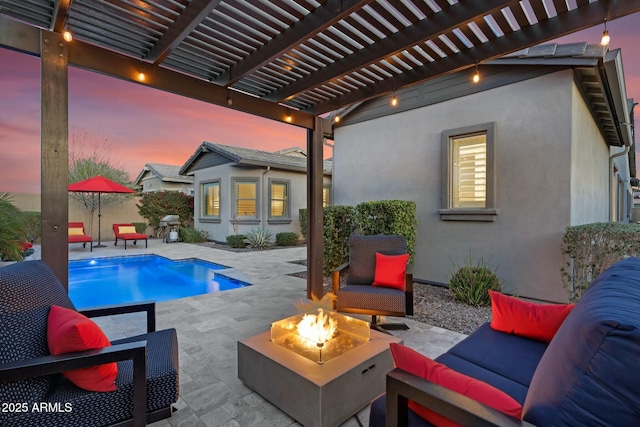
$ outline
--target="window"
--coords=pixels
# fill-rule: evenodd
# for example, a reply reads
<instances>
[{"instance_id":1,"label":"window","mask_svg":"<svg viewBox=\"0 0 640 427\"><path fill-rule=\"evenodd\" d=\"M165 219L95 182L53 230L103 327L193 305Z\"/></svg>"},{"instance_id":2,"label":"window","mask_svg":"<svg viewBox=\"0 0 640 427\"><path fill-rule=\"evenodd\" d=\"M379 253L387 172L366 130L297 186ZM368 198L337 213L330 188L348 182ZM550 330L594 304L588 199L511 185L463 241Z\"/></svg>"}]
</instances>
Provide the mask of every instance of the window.
<instances>
[{"instance_id":1,"label":"window","mask_svg":"<svg viewBox=\"0 0 640 427\"><path fill-rule=\"evenodd\" d=\"M443 187L442 208L439 212L442 220L494 221L497 214L495 199L495 165L494 161L495 145L495 122L459 129L444 131L442 135Z\"/></svg>"},{"instance_id":2,"label":"window","mask_svg":"<svg viewBox=\"0 0 640 427\"><path fill-rule=\"evenodd\" d=\"M209 218L220 219L220 180L217 181L207 182L202 184L202 204L201 208L202 212L202 218Z\"/></svg>"},{"instance_id":3,"label":"window","mask_svg":"<svg viewBox=\"0 0 640 427\"><path fill-rule=\"evenodd\" d=\"M270 203L269 210L269 221L273 223L273 220L283 220L290 223L290 216L289 195L290 181L274 180L269 180L269 199Z\"/></svg>"},{"instance_id":4,"label":"window","mask_svg":"<svg viewBox=\"0 0 640 427\"><path fill-rule=\"evenodd\" d=\"M331 205L331 186L326 184L323 188L322 198L323 204L323 208Z\"/></svg>"},{"instance_id":5,"label":"window","mask_svg":"<svg viewBox=\"0 0 640 427\"><path fill-rule=\"evenodd\" d=\"M258 203L257 190L258 182L254 179L234 179L233 183L234 187L234 192L235 202L233 214L238 216L239 219L255 219L259 218L258 211Z\"/></svg>"}]
</instances>

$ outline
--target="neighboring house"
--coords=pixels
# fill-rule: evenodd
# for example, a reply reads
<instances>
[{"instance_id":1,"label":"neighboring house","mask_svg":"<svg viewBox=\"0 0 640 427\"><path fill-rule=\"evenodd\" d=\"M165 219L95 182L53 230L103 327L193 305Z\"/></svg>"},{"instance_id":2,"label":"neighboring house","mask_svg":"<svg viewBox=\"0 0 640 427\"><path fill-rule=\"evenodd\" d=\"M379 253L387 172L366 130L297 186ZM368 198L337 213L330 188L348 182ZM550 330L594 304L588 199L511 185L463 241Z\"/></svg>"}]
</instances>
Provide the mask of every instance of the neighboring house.
<instances>
[{"instance_id":1,"label":"neighboring house","mask_svg":"<svg viewBox=\"0 0 640 427\"><path fill-rule=\"evenodd\" d=\"M369 200L392 199L414 200L417 204L418 228L414 277L427 282L448 283L453 262L461 266L469 255L475 262L482 258L495 266L507 292L540 300L565 301L568 295L562 285L560 271L565 264L561 252L562 238L567 226L610 221L628 221L633 203L630 180L635 174L635 152L633 148L633 102L627 99L620 51L582 43L566 45L553 44L533 47L478 66L482 79L477 85L471 82L472 70L460 71L396 93L399 103L394 109L386 98L369 101L352 109L334 126L334 205L352 205Z\"/></svg>"},{"instance_id":2,"label":"neighboring house","mask_svg":"<svg viewBox=\"0 0 640 427\"><path fill-rule=\"evenodd\" d=\"M192 176L184 176L179 174L180 166L168 165L153 163L147 163L134 181L134 188L138 189L144 192L175 191L179 191L192 196L194 195L194 182Z\"/></svg>"},{"instance_id":3,"label":"neighboring house","mask_svg":"<svg viewBox=\"0 0 640 427\"><path fill-rule=\"evenodd\" d=\"M191 157L180 170L181 175L192 175L195 180L194 220L195 228L207 231L211 240L225 242L228 235L242 234L261 226L276 234L280 232L294 232L300 235L299 208L307 208L307 155L301 148L292 148L272 153L253 149L203 142ZM323 199L325 206L331 203L331 162L324 161L324 178Z\"/></svg>"}]
</instances>

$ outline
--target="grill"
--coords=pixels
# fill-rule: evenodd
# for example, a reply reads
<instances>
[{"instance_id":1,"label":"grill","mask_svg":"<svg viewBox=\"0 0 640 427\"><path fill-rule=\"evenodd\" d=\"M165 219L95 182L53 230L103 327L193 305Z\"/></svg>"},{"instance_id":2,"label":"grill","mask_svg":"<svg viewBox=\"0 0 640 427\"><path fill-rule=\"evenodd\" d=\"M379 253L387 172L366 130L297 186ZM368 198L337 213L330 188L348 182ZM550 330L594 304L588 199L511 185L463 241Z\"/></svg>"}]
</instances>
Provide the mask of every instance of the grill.
<instances>
[{"instance_id":1,"label":"grill","mask_svg":"<svg viewBox=\"0 0 640 427\"><path fill-rule=\"evenodd\" d=\"M167 242L166 243L179 241L179 235L178 230L180 223L178 215L167 215L160 220L160 225L163 229L163 242Z\"/></svg>"}]
</instances>

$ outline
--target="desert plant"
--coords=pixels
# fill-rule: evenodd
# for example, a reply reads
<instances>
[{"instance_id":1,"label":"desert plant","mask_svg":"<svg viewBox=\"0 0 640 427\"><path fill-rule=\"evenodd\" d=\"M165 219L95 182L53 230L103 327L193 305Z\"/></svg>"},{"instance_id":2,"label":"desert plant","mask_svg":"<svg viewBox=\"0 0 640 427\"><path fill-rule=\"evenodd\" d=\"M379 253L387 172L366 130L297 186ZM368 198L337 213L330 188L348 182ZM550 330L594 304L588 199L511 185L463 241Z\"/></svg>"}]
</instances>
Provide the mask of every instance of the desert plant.
<instances>
[{"instance_id":1,"label":"desert plant","mask_svg":"<svg viewBox=\"0 0 640 427\"><path fill-rule=\"evenodd\" d=\"M201 243L207 241L208 233L206 231L188 227L183 227L178 230L179 232L180 238L183 242L188 243Z\"/></svg>"},{"instance_id":2,"label":"desert plant","mask_svg":"<svg viewBox=\"0 0 640 427\"><path fill-rule=\"evenodd\" d=\"M244 241L248 248L262 249L266 248L271 245L271 241L273 234L267 229L262 227L258 227L248 232Z\"/></svg>"},{"instance_id":3,"label":"desert plant","mask_svg":"<svg viewBox=\"0 0 640 427\"><path fill-rule=\"evenodd\" d=\"M640 224L611 223L594 223L567 227L564 235L561 251L565 258L565 263L561 270L563 285L568 291L570 301L574 302L578 300L589 285L600 273L613 264L627 257L640 255Z\"/></svg>"},{"instance_id":4,"label":"desert plant","mask_svg":"<svg viewBox=\"0 0 640 427\"><path fill-rule=\"evenodd\" d=\"M0 258L7 260L12 260L19 261L23 259L21 244L26 240L24 235L25 217L23 212L12 203L12 198L8 193L0 192Z\"/></svg>"},{"instance_id":5,"label":"desert plant","mask_svg":"<svg viewBox=\"0 0 640 427\"><path fill-rule=\"evenodd\" d=\"M132 224L134 225L136 232L136 233L145 234L146 229L147 225L145 222L133 222Z\"/></svg>"},{"instance_id":6,"label":"desert plant","mask_svg":"<svg viewBox=\"0 0 640 427\"><path fill-rule=\"evenodd\" d=\"M449 290L455 300L471 306L480 307L491 306L491 300L488 291L490 290L498 292L502 292L502 284L494 271L487 261L481 258L474 266L471 255L469 255L464 266L459 266L453 262L451 277L449 281Z\"/></svg>"},{"instance_id":7,"label":"desert plant","mask_svg":"<svg viewBox=\"0 0 640 427\"><path fill-rule=\"evenodd\" d=\"M296 245L298 241L298 237L297 233L293 232L282 232L276 234L275 239L275 246L292 246Z\"/></svg>"},{"instance_id":8,"label":"desert plant","mask_svg":"<svg viewBox=\"0 0 640 427\"><path fill-rule=\"evenodd\" d=\"M33 211L24 211L24 233L26 238L31 241L35 242L39 242L41 237L41 213Z\"/></svg>"},{"instance_id":9,"label":"desert plant","mask_svg":"<svg viewBox=\"0 0 640 427\"><path fill-rule=\"evenodd\" d=\"M230 235L226 237L227 245L232 248L243 248L247 247L245 242L246 236L242 234L236 234L234 235Z\"/></svg>"}]
</instances>

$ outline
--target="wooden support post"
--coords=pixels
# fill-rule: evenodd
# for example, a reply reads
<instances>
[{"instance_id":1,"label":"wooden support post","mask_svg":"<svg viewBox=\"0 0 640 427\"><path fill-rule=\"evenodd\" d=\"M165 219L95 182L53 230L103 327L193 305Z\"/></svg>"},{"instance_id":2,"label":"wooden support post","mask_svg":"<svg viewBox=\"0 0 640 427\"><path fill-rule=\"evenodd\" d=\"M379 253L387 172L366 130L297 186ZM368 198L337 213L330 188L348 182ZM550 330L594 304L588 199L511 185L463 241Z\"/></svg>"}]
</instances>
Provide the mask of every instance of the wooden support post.
<instances>
[{"instance_id":1,"label":"wooden support post","mask_svg":"<svg viewBox=\"0 0 640 427\"><path fill-rule=\"evenodd\" d=\"M41 206L42 228L42 259L54 272L63 285L68 289L68 117L68 44L59 34L41 30L40 46L41 58Z\"/></svg>"}]
</instances>

